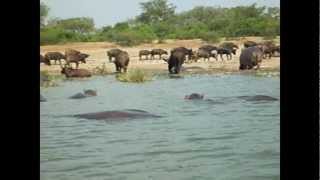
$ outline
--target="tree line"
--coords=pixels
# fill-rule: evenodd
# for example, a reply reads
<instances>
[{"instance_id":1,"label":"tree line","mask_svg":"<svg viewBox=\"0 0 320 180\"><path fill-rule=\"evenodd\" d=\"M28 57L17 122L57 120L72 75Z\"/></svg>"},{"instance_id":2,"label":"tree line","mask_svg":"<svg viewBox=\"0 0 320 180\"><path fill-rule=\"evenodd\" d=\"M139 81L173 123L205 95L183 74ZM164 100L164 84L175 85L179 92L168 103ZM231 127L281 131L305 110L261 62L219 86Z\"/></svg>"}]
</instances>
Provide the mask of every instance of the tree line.
<instances>
[{"instance_id":1,"label":"tree line","mask_svg":"<svg viewBox=\"0 0 320 180\"><path fill-rule=\"evenodd\" d=\"M117 23L113 26L105 26L101 28L96 28L93 19L89 17L81 17L65 19L52 18L47 21L47 17L50 10L48 6L41 2L40 11L40 45L70 42L92 42L105 41L114 42L121 45L129 46L152 42L154 40L162 41L165 39L192 39L199 38L205 41L214 43L219 41L221 37L261 36L271 38L280 35L280 11L279 7L259 7L255 4L248 6L239 6L230 8L197 6L190 10L179 13L174 12L177 7L165 0L151 0L140 4L142 10L141 14L127 21Z\"/></svg>"}]
</instances>

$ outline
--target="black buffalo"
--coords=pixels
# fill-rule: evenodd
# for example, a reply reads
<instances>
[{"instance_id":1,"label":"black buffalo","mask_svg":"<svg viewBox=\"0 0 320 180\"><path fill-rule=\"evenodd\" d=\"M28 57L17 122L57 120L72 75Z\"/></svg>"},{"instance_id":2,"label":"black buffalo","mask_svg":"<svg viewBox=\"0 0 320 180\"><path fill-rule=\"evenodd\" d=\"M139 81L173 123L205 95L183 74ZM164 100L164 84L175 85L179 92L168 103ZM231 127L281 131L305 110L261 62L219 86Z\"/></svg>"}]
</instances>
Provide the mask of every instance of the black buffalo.
<instances>
[{"instance_id":1,"label":"black buffalo","mask_svg":"<svg viewBox=\"0 0 320 180\"><path fill-rule=\"evenodd\" d=\"M50 66L51 65L50 60L46 59L43 55L40 54L40 64L43 63Z\"/></svg>"},{"instance_id":2,"label":"black buffalo","mask_svg":"<svg viewBox=\"0 0 320 180\"><path fill-rule=\"evenodd\" d=\"M68 67L65 66L64 68L63 66L61 72L63 75L64 73L67 78L74 77L82 78L85 77L91 77L91 73L88 70L84 69L75 69Z\"/></svg>"},{"instance_id":3,"label":"black buffalo","mask_svg":"<svg viewBox=\"0 0 320 180\"><path fill-rule=\"evenodd\" d=\"M179 74L180 71L183 63L184 63L185 59L186 59L185 54L186 53L179 51L177 51L170 54L169 59L165 59L163 60L167 61L168 65L168 70L170 74Z\"/></svg>"},{"instance_id":4,"label":"black buffalo","mask_svg":"<svg viewBox=\"0 0 320 180\"><path fill-rule=\"evenodd\" d=\"M152 49L150 53L151 55L151 59L155 59L154 58L155 55L159 55L159 59L161 59L161 57L163 54L167 55L168 53L168 52L162 49Z\"/></svg>"},{"instance_id":5,"label":"black buffalo","mask_svg":"<svg viewBox=\"0 0 320 180\"><path fill-rule=\"evenodd\" d=\"M151 51L147 50L140 50L139 53L139 60L143 60L141 59L143 55L144 56L147 57L145 59L147 60L149 55L151 54Z\"/></svg>"},{"instance_id":6,"label":"black buffalo","mask_svg":"<svg viewBox=\"0 0 320 180\"><path fill-rule=\"evenodd\" d=\"M263 54L262 50L258 47L250 47L243 50L242 51L240 55L240 63L239 70L251 69L256 66L258 70L260 66L261 61L262 63Z\"/></svg>"},{"instance_id":7,"label":"black buffalo","mask_svg":"<svg viewBox=\"0 0 320 180\"><path fill-rule=\"evenodd\" d=\"M88 56L90 55L83 53L79 53L81 54L74 54L66 56L66 64L71 67L72 66L69 64L74 63L76 64L76 68L77 70L79 66L79 62L86 63L86 58L90 57Z\"/></svg>"},{"instance_id":8,"label":"black buffalo","mask_svg":"<svg viewBox=\"0 0 320 180\"><path fill-rule=\"evenodd\" d=\"M226 48L218 48L217 50L217 54L220 55L222 61L223 59L223 58L224 53L227 57L227 59L231 60L232 58L232 54L236 55L234 54L236 54L236 49L231 49L233 50Z\"/></svg>"},{"instance_id":9,"label":"black buffalo","mask_svg":"<svg viewBox=\"0 0 320 180\"><path fill-rule=\"evenodd\" d=\"M111 50L107 51L107 55L109 59L109 62L112 62L112 58L117 58L115 57L123 51L117 48L114 49L109 49Z\"/></svg>"},{"instance_id":10,"label":"black buffalo","mask_svg":"<svg viewBox=\"0 0 320 180\"><path fill-rule=\"evenodd\" d=\"M61 59L67 59L64 57L66 56L59 52L48 52L45 54L45 58L49 60L54 60L56 65L57 62L58 60L60 65L61 63Z\"/></svg>"},{"instance_id":11,"label":"black buffalo","mask_svg":"<svg viewBox=\"0 0 320 180\"><path fill-rule=\"evenodd\" d=\"M129 54L127 52L123 51L119 53L115 58L114 63L116 67L116 71L119 72L121 72L122 68L124 72L127 72L128 65L130 60L129 58Z\"/></svg>"}]
</instances>

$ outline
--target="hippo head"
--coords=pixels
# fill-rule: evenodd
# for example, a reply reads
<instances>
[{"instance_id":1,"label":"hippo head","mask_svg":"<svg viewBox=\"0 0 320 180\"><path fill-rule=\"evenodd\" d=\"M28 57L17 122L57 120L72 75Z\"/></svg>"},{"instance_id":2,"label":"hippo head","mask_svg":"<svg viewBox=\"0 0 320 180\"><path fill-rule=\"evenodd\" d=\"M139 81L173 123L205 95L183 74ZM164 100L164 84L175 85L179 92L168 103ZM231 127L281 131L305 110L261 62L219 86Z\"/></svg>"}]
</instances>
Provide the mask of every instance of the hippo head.
<instances>
[{"instance_id":1,"label":"hippo head","mask_svg":"<svg viewBox=\"0 0 320 180\"><path fill-rule=\"evenodd\" d=\"M203 94L193 93L189 95L187 95L183 98L185 99L192 100L201 100L205 97L204 96Z\"/></svg>"}]
</instances>

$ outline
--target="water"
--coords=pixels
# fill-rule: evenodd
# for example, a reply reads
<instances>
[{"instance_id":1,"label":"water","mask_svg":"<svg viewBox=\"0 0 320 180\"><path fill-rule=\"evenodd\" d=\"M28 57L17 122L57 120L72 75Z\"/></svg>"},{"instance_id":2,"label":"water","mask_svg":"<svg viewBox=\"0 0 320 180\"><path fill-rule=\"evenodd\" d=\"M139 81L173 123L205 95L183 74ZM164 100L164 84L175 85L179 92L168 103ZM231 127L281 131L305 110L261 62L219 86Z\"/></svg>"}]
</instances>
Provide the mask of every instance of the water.
<instances>
[{"instance_id":1,"label":"water","mask_svg":"<svg viewBox=\"0 0 320 180\"><path fill-rule=\"evenodd\" d=\"M280 180L280 108L279 101L257 103L238 99L237 96L255 95L260 94L280 98L280 88L279 77L258 77L251 75L195 75L185 77L181 79L173 79L161 77L154 81L143 84L130 84L117 82L112 76L106 77L95 77L88 80L78 80L66 81L58 87L54 87L42 90L42 94L49 101L41 103L40 168L41 180L103 180L107 179L118 180L142 180L146 179L159 180L167 179L182 180L196 179L233 180ZM124 109L141 109L157 115L163 115L163 118L137 119L118 122L114 121L110 122L80 119L69 117L56 117L62 115L111 110L121 110ZM67 98L76 93L89 88L97 90L99 96L78 100L72 100ZM182 99L186 95L194 92L205 94L205 98L210 98L219 103L210 103L203 101L190 101Z\"/></svg>"}]
</instances>

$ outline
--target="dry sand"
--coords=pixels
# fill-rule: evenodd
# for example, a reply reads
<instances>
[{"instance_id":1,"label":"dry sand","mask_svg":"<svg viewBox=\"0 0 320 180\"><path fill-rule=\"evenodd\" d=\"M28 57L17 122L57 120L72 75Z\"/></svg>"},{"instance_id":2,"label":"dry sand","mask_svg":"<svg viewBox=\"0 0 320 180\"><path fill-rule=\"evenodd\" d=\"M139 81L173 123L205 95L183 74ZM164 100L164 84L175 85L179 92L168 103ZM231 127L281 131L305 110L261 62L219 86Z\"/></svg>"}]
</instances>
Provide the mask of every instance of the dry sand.
<instances>
[{"instance_id":1,"label":"dry sand","mask_svg":"<svg viewBox=\"0 0 320 180\"><path fill-rule=\"evenodd\" d=\"M138 54L139 50L146 49L150 50L154 48L159 48L164 49L170 52L170 49L177 47L182 46L196 50L202 45L207 44L199 39L192 40L168 40L161 44L155 43L147 44L131 47L121 47L113 43L105 42L70 43L69 44L40 46L41 55L51 51L58 51L64 53L66 48L72 48L88 54L90 55L86 64L80 64L78 68L83 68L91 70L105 63L108 71L113 72L115 71L115 67L113 63L109 63L106 51L113 48L119 48L128 52L130 56L129 70L135 68L156 71L167 71L167 63L162 60L144 60L140 61ZM238 50L236 55L233 55L232 60L227 60L224 55L224 61L221 61L220 56L218 62L212 57L209 62L204 62L202 58L197 62L182 65L186 70L200 72L237 72L239 65L239 59L241 48L243 48L243 42L247 40L262 41L262 37L245 37L247 38L242 38L235 41L228 41L238 44L240 48ZM266 70L279 71L280 67L280 57L273 57L270 59L264 59L261 65L261 70ZM60 73L60 65L54 65L48 66L41 63L40 68L41 71L45 70L53 74Z\"/></svg>"}]
</instances>

